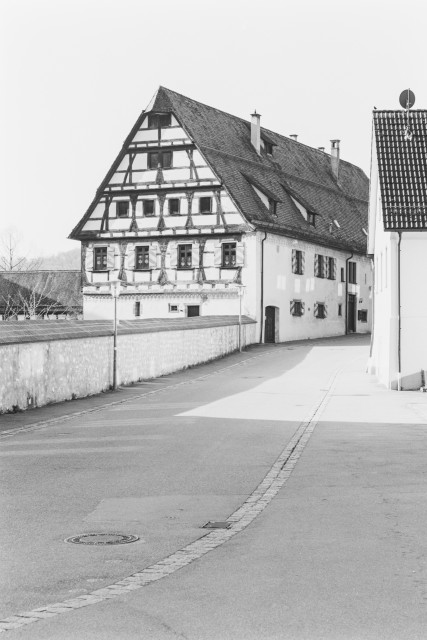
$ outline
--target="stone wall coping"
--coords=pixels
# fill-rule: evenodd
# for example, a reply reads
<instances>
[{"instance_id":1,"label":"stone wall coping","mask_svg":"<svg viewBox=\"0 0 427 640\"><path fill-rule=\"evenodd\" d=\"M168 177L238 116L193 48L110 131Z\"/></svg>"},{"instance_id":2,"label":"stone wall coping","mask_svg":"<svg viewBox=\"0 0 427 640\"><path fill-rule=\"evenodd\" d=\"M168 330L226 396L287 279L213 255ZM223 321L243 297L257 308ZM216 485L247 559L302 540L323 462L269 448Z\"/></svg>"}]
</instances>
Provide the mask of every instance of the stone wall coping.
<instances>
[{"instance_id":1,"label":"stone wall coping","mask_svg":"<svg viewBox=\"0 0 427 640\"><path fill-rule=\"evenodd\" d=\"M107 336L112 336L114 331L113 320L30 320L28 321L9 321L0 323L0 345L67 340L82 338L93 338ZM201 329L236 325L240 322L238 316L202 316L186 318L158 318L127 320L120 320L118 326L119 335L139 334ZM255 324L255 320L247 316L242 316L242 324Z\"/></svg>"}]
</instances>

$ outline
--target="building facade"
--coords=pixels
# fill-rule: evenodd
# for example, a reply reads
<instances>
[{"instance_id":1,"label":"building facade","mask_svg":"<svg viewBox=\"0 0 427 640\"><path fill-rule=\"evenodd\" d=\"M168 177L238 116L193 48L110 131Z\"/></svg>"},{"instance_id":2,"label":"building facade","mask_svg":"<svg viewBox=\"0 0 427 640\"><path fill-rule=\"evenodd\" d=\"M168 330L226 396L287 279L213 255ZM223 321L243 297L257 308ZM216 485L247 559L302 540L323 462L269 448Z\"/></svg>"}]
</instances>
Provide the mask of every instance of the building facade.
<instances>
[{"instance_id":1,"label":"building facade","mask_svg":"<svg viewBox=\"0 0 427 640\"><path fill-rule=\"evenodd\" d=\"M332 141L331 155L260 127L260 115L253 114L251 123L161 87L138 119L87 212L69 236L81 242L85 320L112 317L111 283L119 280L122 284L118 305L119 318L246 314L259 322L259 340L278 341L343 334L347 331L370 331L371 266L366 251L368 180L360 169L339 159L339 140Z\"/></svg>"},{"instance_id":2,"label":"building facade","mask_svg":"<svg viewBox=\"0 0 427 640\"><path fill-rule=\"evenodd\" d=\"M425 374L427 367L427 178L427 110L389 111L374 111L373 118L372 163L369 217L369 241L368 250L374 261L374 319L369 367L370 372L377 375L381 382L393 389L418 389L425 386Z\"/></svg>"}]
</instances>

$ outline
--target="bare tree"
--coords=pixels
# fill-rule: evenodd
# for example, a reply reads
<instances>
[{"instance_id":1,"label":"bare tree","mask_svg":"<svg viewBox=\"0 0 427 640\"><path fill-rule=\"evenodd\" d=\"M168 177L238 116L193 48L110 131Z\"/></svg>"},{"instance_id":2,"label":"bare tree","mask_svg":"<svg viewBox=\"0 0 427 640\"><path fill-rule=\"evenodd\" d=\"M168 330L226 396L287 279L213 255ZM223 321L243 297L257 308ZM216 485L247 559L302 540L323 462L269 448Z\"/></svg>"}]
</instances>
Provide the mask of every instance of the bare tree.
<instances>
[{"instance_id":1,"label":"bare tree","mask_svg":"<svg viewBox=\"0 0 427 640\"><path fill-rule=\"evenodd\" d=\"M0 271L27 271L39 269L42 262L40 258L30 258L28 254L24 254L20 248L21 242L19 235L15 230L8 229L0 235Z\"/></svg>"}]
</instances>

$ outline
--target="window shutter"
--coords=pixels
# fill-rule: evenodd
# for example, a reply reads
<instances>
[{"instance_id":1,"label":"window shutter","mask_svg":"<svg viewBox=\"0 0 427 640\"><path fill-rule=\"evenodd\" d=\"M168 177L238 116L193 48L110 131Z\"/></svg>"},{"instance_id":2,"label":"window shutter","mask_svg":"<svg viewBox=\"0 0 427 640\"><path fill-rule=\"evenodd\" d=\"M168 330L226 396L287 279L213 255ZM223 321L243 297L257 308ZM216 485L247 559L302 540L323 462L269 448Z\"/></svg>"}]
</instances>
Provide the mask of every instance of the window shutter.
<instances>
[{"instance_id":1,"label":"window shutter","mask_svg":"<svg viewBox=\"0 0 427 640\"><path fill-rule=\"evenodd\" d=\"M215 245L214 252L214 266L220 267L222 263L222 252L221 243L219 243Z\"/></svg>"},{"instance_id":2,"label":"window shutter","mask_svg":"<svg viewBox=\"0 0 427 640\"><path fill-rule=\"evenodd\" d=\"M193 243L192 246L192 267L198 267L199 265L199 244L197 243Z\"/></svg>"},{"instance_id":3,"label":"window shutter","mask_svg":"<svg viewBox=\"0 0 427 640\"><path fill-rule=\"evenodd\" d=\"M314 259L314 274L315 276L319 276L319 254L315 254Z\"/></svg>"},{"instance_id":4,"label":"window shutter","mask_svg":"<svg viewBox=\"0 0 427 640\"><path fill-rule=\"evenodd\" d=\"M301 251L301 274L304 274L305 270L305 251Z\"/></svg>"},{"instance_id":5,"label":"window shutter","mask_svg":"<svg viewBox=\"0 0 427 640\"><path fill-rule=\"evenodd\" d=\"M314 306L314 315L317 319L318 315L318 303L315 303Z\"/></svg>"},{"instance_id":6,"label":"window shutter","mask_svg":"<svg viewBox=\"0 0 427 640\"><path fill-rule=\"evenodd\" d=\"M94 267L94 254L93 249L92 247L88 247L86 248L85 261L85 268L86 272L93 271Z\"/></svg>"},{"instance_id":7,"label":"window shutter","mask_svg":"<svg viewBox=\"0 0 427 640\"><path fill-rule=\"evenodd\" d=\"M336 279L337 267L337 260L335 257L333 260L333 272L332 276L334 280Z\"/></svg>"},{"instance_id":8,"label":"window shutter","mask_svg":"<svg viewBox=\"0 0 427 640\"><path fill-rule=\"evenodd\" d=\"M294 249L292 249L292 273L297 273L297 251Z\"/></svg>"},{"instance_id":9,"label":"window shutter","mask_svg":"<svg viewBox=\"0 0 427 640\"><path fill-rule=\"evenodd\" d=\"M305 303L303 302L301 302L301 315L304 315L305 311Z\"/></svg>"},{"instance_id":10,"label":"window shutter","mask_svg":"<svg viewBox=\"0 0 427 640\"><path fill-rule=\"evenodd\" d=\"M295 301L293 300L291 301L290 302L290 314L293 315L294 315L295 309Z\"/></svg>"},{"instance_id":11,"label":"window shutter","mask_svg":"<svg viewBox=\"0 0 427 640\"><path fill-rule=\"evenodd\" d=\"M237 243L236 246L236 265L239 266L244 266L245 247L243 243Z\"/></svg>"},{"instance_id":12,"label":"window shutter","mask_svg":"<svg viewBox=\"0 0 427 640\"><path fill-rule=\"evenodd\" d=\"M157 267L157 248L155 243L151 244L150 243L149 252L149 268L152 269L156 269Z\"/></svg>"},{"instance_id":13,"label":"window shutter","mask_svg":"<svg viewBox=\"0 0 427 640\"><path fill-rule=\"evenodd\" d=\"M322 317L327 318L327 306L328 305L324 304L324 316Z\"/></svg>"},{"instance_id":14,"label":"window shutter","mask_svg":"<svg viewBox=\"0 0 427 640\"><path fill-rule=\"evenodd\" d=\"M134 270L135 268L135 245L128 245L126 263L126 269L130 270Z\"/></svg>"},{"instance_id":15,"label":"window shutter","mask_svg":"<svg viewBox=\"0 0 427 640\"><path fill-rule=\"evenodd\" d=\"M108 246L107 253L107 270L111 271L115 269L115 247L113 246Z\"/></svg>"},{"instance_id":16,"label":"window shutter","mask_svg":"<svg viewBox=\"0 0 427 640\"><path fill-rule=\"evenodd\" d=\"M329 267L329 261L324 255L322 262L323 265L322 274L321 274L323 278L327 278L329 274L328 275Z\"/></svg>"},{"instance_id":17,"label":"window shutter","mask_svg":"<svg viewBox=\"0 0 427 640\"><path fill-rule=\"evenodd\" d=\"M177 243L175 242L171 242L169 246L170 258L170 267L173 268L177 268Z\"/></svg>"}]
</instances>

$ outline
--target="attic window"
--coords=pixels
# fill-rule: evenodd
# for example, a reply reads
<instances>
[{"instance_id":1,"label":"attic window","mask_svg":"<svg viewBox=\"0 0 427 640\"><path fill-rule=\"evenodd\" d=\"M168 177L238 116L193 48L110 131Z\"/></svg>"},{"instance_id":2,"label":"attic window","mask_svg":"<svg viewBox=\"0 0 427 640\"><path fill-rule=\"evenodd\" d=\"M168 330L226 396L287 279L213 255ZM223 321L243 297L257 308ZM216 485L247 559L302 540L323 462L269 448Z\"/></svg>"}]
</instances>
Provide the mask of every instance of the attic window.
<instances>
[{"instance_id":1,"label":"attic window","mask_svg":"<svg viewBox=\"0 0 427 640\"><path fill-rule=\"evenodd\" d=\"M263 203L273 215L277 215L276 211L277 207L277 202L272 196L268 195L259 189L259 188L252 184L252 187Z\"/></svg>"},{"instance_id":2,"label":"attic window","mask_svg":"<svg viewBox=\"0 0 427 640\"><path fill-rule=\"evenodd\" d=\"M273 144L265 140L264 141L264 149L265 153L269 155L273 155Z\"/></svg>"},{"instance_id":3,"label":"attic window","mask_svg":"<svg viewBox=\"0 0 427 640\"><path fill-rule=\"evenodd\" d=\"M171 114L150 114L148 117L148 129L154 129L171 126Z\"/></svg>"},{"instance_id":4,"label":"attic window","mask_svg":"<svg viewBox=\"0 0 427 640\"><path fill-rule=\"evenodd\" d=\"M270 212L274 215L277 215L276 208L277 210L277 202L271 198L268 199L269 204L269 208Z\"/></svg>"},{"instance_id":5,"label":"attic window","mask_svg":"<svg viewBox=\"0 0 427 640\"><path fill-rule=\"evenodd\" d=\"M314 213L308 212L307 213L307 221L310 225L314 227L315 225L315 219L316 217Z\"/></svg>"}]
</instances>

